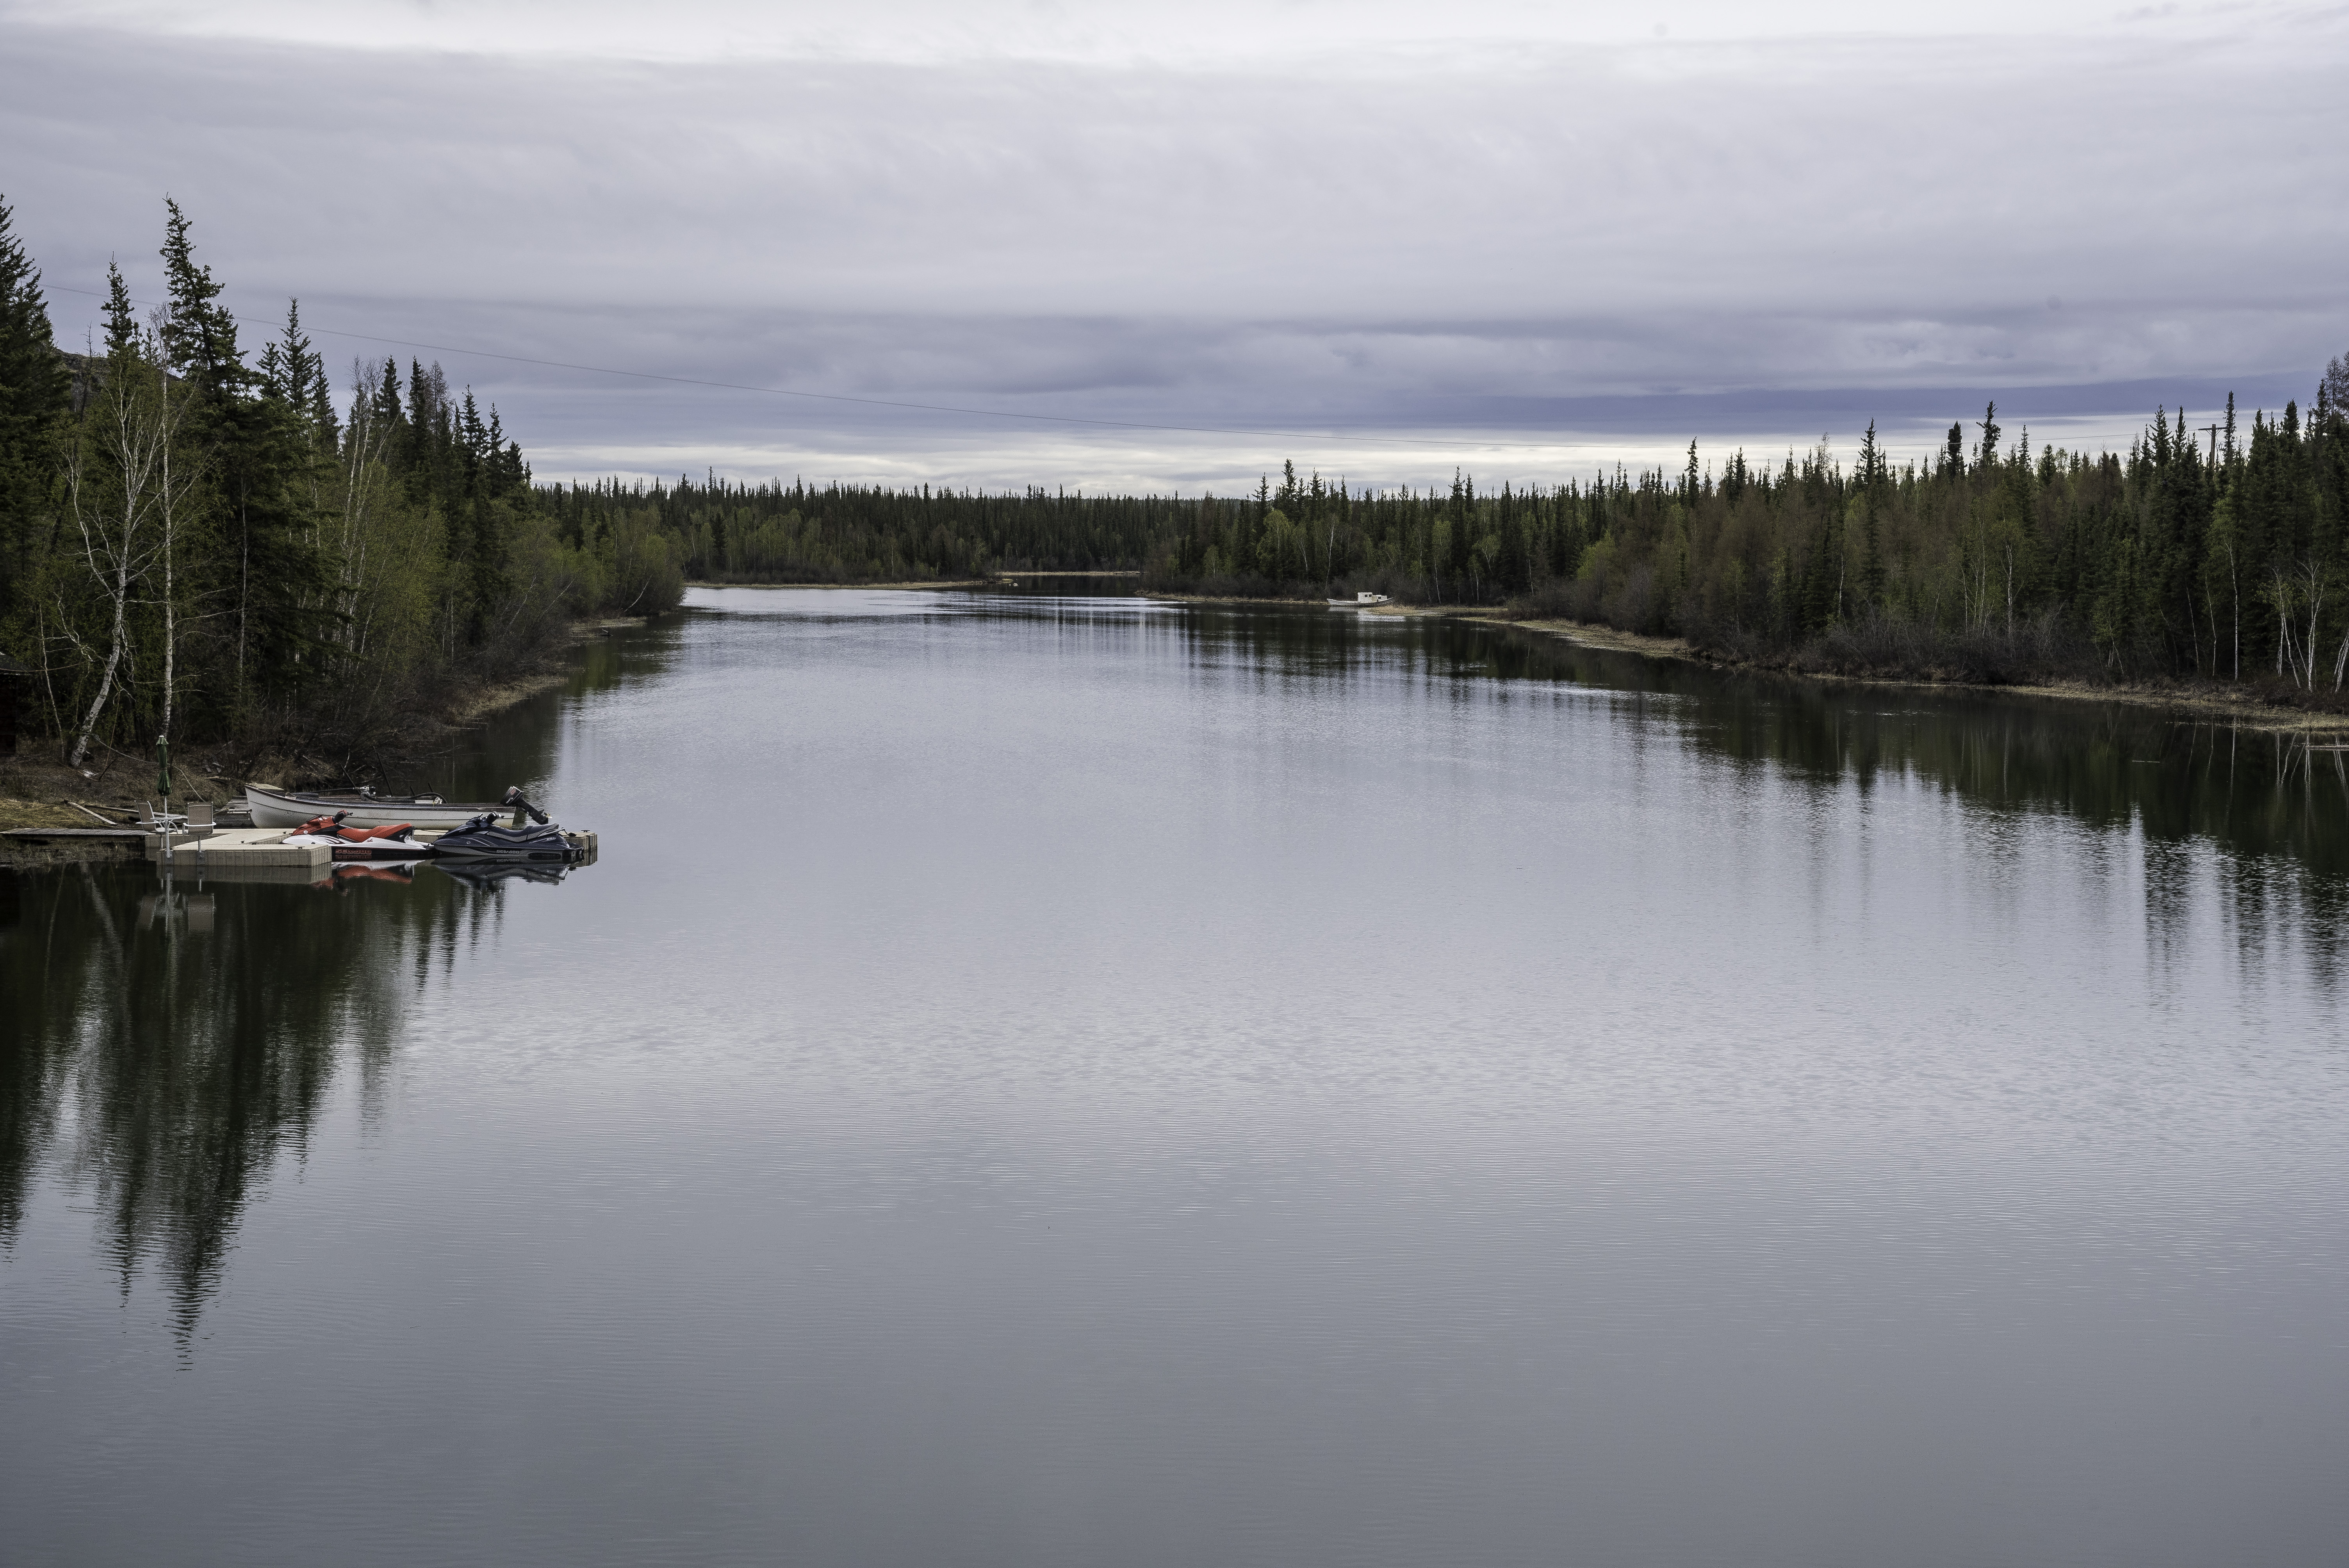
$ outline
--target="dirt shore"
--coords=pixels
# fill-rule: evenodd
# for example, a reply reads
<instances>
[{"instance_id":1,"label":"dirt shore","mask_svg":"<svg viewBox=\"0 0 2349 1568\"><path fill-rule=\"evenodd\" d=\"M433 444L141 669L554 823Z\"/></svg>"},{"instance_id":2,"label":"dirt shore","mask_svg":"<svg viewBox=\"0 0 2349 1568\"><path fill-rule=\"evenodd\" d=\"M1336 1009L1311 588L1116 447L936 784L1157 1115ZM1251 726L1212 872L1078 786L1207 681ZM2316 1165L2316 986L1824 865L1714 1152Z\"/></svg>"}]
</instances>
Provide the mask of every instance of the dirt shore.
<instances>
[{"instance_id":1,"label":"dirt shore","mask_svg":"<svg viewBox=\"0 0 2349 1568\"><path fill-rule=\"evenodd\" d=\"M2215 684L2174 684L2056 682L2038 684L1997 685L1850 676L1778 669L1768 665L1724 659L1698 650L1683 639L1640 635L1601 625L1555 619L1512 620L1479 607L1432 606L1388 606L1371 614L1436 614L1498 627L1514 627L1554 635L1597 649L1690 662L1719 668L1740 668L1783 674L1824 684L1972 693L2127 704L2228 723L2244 728L2311 737L2349 734L2349 717L2285 707Z\"/></svg>"},{"instance_id":2,"label":"dirt shore","mask_svg":"<svg viewBox=\"0 0 2349 1568\"><path fill-rule=\"evenodd\" d=\"M522 701L561 686L574 671L566 656L565 664L511 681L476 688L460 696L445 715L446 723L464 727ZM613 631L646 625L650 617L624 616L574 622L566 645L571 649L599 639Z\"/></svg>"}]
</instances>

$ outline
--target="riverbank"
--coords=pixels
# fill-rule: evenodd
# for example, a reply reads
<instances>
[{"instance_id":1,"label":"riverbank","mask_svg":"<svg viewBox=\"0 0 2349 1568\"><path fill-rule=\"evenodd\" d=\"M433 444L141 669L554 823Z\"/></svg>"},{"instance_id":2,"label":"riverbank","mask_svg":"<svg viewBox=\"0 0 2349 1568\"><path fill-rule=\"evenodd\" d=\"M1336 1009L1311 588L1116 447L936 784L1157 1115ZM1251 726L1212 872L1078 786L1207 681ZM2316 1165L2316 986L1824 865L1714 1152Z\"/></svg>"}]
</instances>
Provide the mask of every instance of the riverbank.
<instances>
[{"instance_id":1,"label":"riverbank","mask_svg":"<svg viewBox=\"0 0 2349 1568\"><path fill-rule=\"evenodd\" d=\"M655 616L619 616L585 619L574 624L564 644L561 662L516 679L471 688L449 706L444 721L452 727L464 727L561 686L570 677L572 655L576 648L615 632L647 624Z\"/></svg>"},{"instance_id":2,"label":"riverbank","mask_svg":"<svg viewBox=\"0 0 2349 1568\"><path fill-rule=\"evenodd\" d=\"M1599 650L1688 662L1713 667L1785 675L1826 685L1945 691L2125 704L2226 722L2243 728L2313 738L2349 734L2349 716L2292 707L2237 688L2209 682L2129 683L2103 684L2070 681L1995 684L1845 675L1800 669L1766 661L1726 657L1694 646L1689 641L1629 633L1603 625L1556 618L1513 619L1485 607L1389 605L1372 608L1368 614L1440 616L1487 625L1539 632Z\"/></svg>"},{"instance_id":3,"label":"riverbank","mask_svg":"<svg viewBox=\"0 0 2349 1568\"><path fill-rule=\"evenodd\" d=\"M54 743L27 739L16 756L0 758L0 830L89 828L136 820L156 797L154 756L95 744L85 769L71 768L55 755ZM479 723L511 707L564 684L574 670L578 648L614 631L642 626L651 616L598 616L574 621L557 649L549 650L547 666L515 678L496 682L460 682L443 693L437 712L405 717L399 727L406 745ZM179 748L175 758L172 799L175 808L200 801L222 806L242 797L244 778L263 778L297 788L347 782L331 765L297 748L292 753L238 758L232 745L225 742ZM0 842L0 864L26 863Z\"/></svg>"}]
</instances>

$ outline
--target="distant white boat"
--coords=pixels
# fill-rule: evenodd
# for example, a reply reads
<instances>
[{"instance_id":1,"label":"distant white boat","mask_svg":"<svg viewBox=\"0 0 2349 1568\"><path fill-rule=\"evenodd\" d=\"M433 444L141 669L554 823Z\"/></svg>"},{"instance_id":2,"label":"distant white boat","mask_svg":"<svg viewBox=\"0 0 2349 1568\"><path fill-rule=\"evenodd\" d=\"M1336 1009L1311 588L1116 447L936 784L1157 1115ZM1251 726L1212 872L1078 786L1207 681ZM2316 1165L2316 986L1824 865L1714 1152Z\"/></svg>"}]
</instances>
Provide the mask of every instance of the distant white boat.
<instances>
[{"instance_id":1,"label":"distant white boat","mask_svg":"<svg viewBox=\"0 0 2349 1568\"><path fill-rule=\"evenodd\" d=\"M1391 602L1387 595L1365 591L1359 593L1351 598L1332 598L1328 603L1333 606L1360 608L1387 603Z\"/></svg>"}]
</instances>

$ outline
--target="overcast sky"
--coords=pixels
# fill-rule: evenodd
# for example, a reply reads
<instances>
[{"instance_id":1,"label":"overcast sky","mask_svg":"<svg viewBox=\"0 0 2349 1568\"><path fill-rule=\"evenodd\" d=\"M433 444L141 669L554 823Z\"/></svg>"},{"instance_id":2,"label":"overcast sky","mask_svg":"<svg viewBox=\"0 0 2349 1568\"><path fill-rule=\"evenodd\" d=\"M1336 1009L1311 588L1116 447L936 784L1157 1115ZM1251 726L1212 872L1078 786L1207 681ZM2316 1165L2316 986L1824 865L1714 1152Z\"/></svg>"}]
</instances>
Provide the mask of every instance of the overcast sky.
<instances>
[{"instance_id":1,"label":"overcast sky","mask_svg":"<svg viewBox=\"0 0 2349 1568\"><path fill-rule=\"evenodd\" d=\"M1994 396L2010 435L2122 445L2158 402L2205 418L2230 387L2248 407L2307 397L2325 360L2349 349L2349 5L2298 4L1662 5L1081 3L274 4L0 4L0 189L45 273L61 339L80 343L112 254L143 298L157 294L163 193L176 195L239 312L274 319L293 294L329 359L419 354L498 405L543 477L653 473L1234 491L1286 458L1367 483L1557 479L1701 443L1703 457L1829 440L1847 456L1871 416L1909 453ZM517 358L934 406L1193 428L1157 432L839 403L531 366Z\"/></svg>"}]
</instances>

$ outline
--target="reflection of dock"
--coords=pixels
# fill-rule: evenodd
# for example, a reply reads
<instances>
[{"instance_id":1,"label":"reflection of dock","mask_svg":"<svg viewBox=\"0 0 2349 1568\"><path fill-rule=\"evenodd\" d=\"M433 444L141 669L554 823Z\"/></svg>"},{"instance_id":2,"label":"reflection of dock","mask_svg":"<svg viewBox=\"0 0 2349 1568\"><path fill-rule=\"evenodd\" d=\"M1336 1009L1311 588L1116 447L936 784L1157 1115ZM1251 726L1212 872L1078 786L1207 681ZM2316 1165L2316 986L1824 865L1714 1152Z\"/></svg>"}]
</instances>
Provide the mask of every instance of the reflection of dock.
<instances>
[{"instance_id":1,"label":"reflection of dock","mask_svg":"<svg viewBox=\"0 0 2349 1568\"><path fill-rule=\"evenodd\" d=\"M171 870L175 877L193 879L200 882L257 882L304 884L323 882L334 874L334 863L323 858L309 864L261 862L233 854L212 853L199 859L190 849L182 848L173 855ZM150 860L160 861L160 856L150 853Z\"/></svg>"},{"instance_id":2,"label":"reflection of dock","mask_svg":"<svg viewBox=\"0 0 2349 1568\"><path fill-rule=\"evenodd\" d=\"M507 863L495 860L403 860L377 861L356 852L337 855L334 845L285 845L285 829L216 829L199 837L175 836L168 867L172 873L222 881L306 883L326 879L336 863L360 862L409 867L431 862L445 870L486 872ZM0 864L24 866L143 858L161 868L164 847L160 834L138 828L16 829L0 835ZM599 839L593 831L564 830L571 855L560 864L566 869L596 862ZM439 833L422 833L418 841L429 843Z\"/></svg>"}]
</instances>

